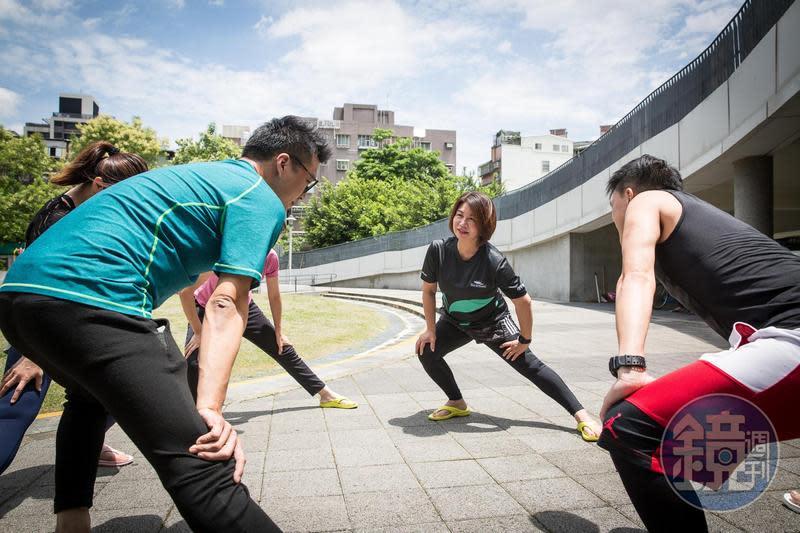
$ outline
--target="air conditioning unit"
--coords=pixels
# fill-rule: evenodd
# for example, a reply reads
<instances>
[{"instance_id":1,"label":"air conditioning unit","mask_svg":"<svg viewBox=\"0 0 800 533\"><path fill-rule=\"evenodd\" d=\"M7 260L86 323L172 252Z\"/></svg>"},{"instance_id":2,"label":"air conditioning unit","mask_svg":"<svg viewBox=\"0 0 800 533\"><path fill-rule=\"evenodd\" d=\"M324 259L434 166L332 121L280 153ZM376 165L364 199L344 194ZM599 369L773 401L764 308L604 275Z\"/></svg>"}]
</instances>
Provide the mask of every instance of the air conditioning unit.
<instances>
[{"instance_id":1,"label":"air conditioning unit","mask_svg":"<svg viewBox=\"0 0 800 533\"><path fill-rule=\"evenodd\" d=\"M445 146L446 149L453 149L453 143L449 142L446 142L444 146Z\"/></svg>"}]
</instances>

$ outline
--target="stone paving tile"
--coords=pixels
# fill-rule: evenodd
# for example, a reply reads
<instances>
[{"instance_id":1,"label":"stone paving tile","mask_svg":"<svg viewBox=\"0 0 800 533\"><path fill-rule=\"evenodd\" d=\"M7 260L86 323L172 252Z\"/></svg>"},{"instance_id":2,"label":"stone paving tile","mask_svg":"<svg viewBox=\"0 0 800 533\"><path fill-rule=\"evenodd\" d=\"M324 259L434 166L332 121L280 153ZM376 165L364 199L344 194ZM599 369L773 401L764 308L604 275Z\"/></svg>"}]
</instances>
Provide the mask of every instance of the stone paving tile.
<instances>
[{"instance_id":1,"label":"stone paving tile","mask_svg":"<svg viewBox=\"0 0 800 533\"><path fill-rule=\"evenodd\" d=\"M525 514L523 515L497 517L448 522L447 525L453 533L480 533L495 532L514 533L543 532L547 531L532 516Z\"/></svg>"},{"instance_id":2,"label":"stone paving tile","mask_svg":"<svg viewBox=\"0 0 800 533\"><path fill-rule=\"evenodd\" d=\"M406 427L388 426L384 427L384 431L394 443L404 440L440 436L444 436L448 435L448 431L439 424L431 424L423 426L410 426Z\"/></svg>"},{"instance_id":3,"label":"stone paving tile","mask_svg":"<svg viewBox=\"0 0 800 533\"><path fill-rule=\"evenodd\" d=\"M763 532L766 524L773 531L800 531L800 514L795 513L782 505L782 499L783 491L769 491L746 508L724 514L722 519L733 524L746 531Z\"/></svg>"},{"instance_id":4,"label":"stone paving tile","mask_svg":"<svg viewBox=\"0 0 800 533\"><path fill-rule=\"evenodd\" d=\"M393 446L392 440L390 439L385 430L379 428L377 429L365 429L341 431L333 431L329 432L330 442L334 449L353 447L388 446Z\"/></svg>"},{"instance_id":5,"label":"stone paving tile","mask_svg":"<svg viewBox=\"0 0 800 533\"><path fill-rule=\"evenodd\" d=\"M137 482L109 483L94 499L94 510L110 510L140 508L169 508L172 504L172 499L160 483L155 483L151 480L142 480Z\"/></svg>"},{"instance_id":6,"label":"stone paving tile","mask_svg":"<svg viewBox=\"0 0 800 533\"><path fill-rule=\"evenodd\" d=\"M388 445L336 448L334 452L336 464L339 468L346 467L383 465L403 463L403 459L393 444Z\"/></svg>"},{"instance_id":7,"label":"stone paving tile","mask_svg":"<svg viewBox=\"0 0 800 533\"><path fill-rule=\"evenodd\" d=\"M389 491L420 488L420 485L409 467L405 463L397 464L370 466L364 466L352 468L338 468L343 492L347 494L351 493Z\"/></svg>"},{"instance_id":8,"label":"stone paving tile","mask_svg":"<svg viewBox=\"0 0 800 533\"><path fill-rule=\"evenodd\" d=\"M316 450L294 450L268 451L266 456L265 467L265 471L278 471L301 470L332 468L334 467L333 455L330 449L320 449Z\"/></svg>"},{"instance_id":9,"label":"stone paving tile","mask_svg":"<svg viewBox=\"0 0 800 533\"><path fill-rule=\"evenodd\" d=\"M427 489L473 485L483 485L495 482L486 472L479 463L473 460L448 461L421 463L412 463L411 468L422 486Z\"/></svg>"},{"instance_id":10,"label":"stone paving tile","mask_svg":"<svg viewBox=\"0 0 800 533\"><path fill-rule=\"evenodd\" d=\"M606 533L612 531L616 533L632 533L637 532L646 533L644 529L639 527L615 509L610 507L566 511L545 511L533 514L534 518L543 525L549 531L553 533Z\"/></svg>"},{"instance_id":11,"label":"stone paving tile","mask_svg":"<svg viewBox=\"0 0 800 533\"><path fill-rule=\"evenodd\" d=\"M153 508L137 508L123 512L117 511L97 511L92 513L92 533L155 533L161 531L171 507L155 507Z\"/></svg>"},{"instance_id":12,"label":"stone paving tile","mask_svg":"<svg viewBox=\"0 0 800 533\"><path fill-rule=\"evenodd\" d=\"M298 531L339 531L349 529L350 525L344 500L340 494L335 496L298 497L288 498L272 498L262 501L261 506L274 522L282 529L287 532Z\"/></svg>"},{"instance_id":13,"label":"stone paving tile","mask_svg":"<svg viewBox=\"0 0 800 533\"><path fill-rule=\"evenodd\" d=\"M341 431L382 428L381 421L371 413L364 415L338 416L326 417L327 426L330 431Z\"/></svg>"},{"instance_id":14,"label":"stone paving tile","mask_svg":"<svg viewBox=\"0 0 800 533\"><path fill-rule=\"evenodd\" d=\"M575 478L590 475L616 471L609 454L595 444L586 444L581 450L567 450L559 452L547 452L540 454L546 459L570 476Z\"/></svg>"},{"instance_id":15,"label":"stone paving tile","mask_svg":"<svg viewBox=\"0 0 800 533\"><path fill-rule=\"evenodd\" d=\"M710 533L737 533L745 530L731 524L731 523L711 513L706 513L706 517L708 528ZM615 506L616 509L639 528L644 530L644 526L635 509L632 504ZM768 529L767 531L772 531Z\"/></svg>"},{"instance_id":16,"label":"stone paving tile","mask_svg":"<svg viewBox=\"0 0 800 533\"><path fill-rule=\"evenodd\" d=\"M564 473L540 455L532 453L528 455L494 458L478 459L478 463L499 483L518 481L563 477Z\"/></svg>"},{"instance_id":17,"label":"stone paving tile","mask_svg":"<svg viewBox=\"0 0 800 533\"><path fill-rule=\"evenodd\" d=\"M619 476L615 471L610 473L601 473L582 476L572 476L576 481L603 500L611 505L615 506L631 504L630 500Z\"/></svg>"},{"instance_id":18,"label":"stone paving tile","mask_svg":"<svg viewBox=\"0 0 800 533\"><path fill-rule=\"evenodd\" d=\"M439 515L426 494L422 489L407 489L398 491L366 493L345 494L345 499L352 524L355 529L362 528L371 530L375 528L387 526L405 526L413 524L423 524L440 521Z\"/></svg>"},{"instance_id":19,"label":"stone paving tile","mask_svg":"<svg viewBox=\"0 0 800 533\"><path fill-rule=\"evenodd\" d=\"M451 460L466 459L471 458L468 452L453 439L448 436L444 436L413 440L405 440L397 442L397 446L406 461L413 463Z\"/></svg>"},{"instance_id":20,"label":"stone paving tile","mask_svg":"<svg viewBox=\"0 0 800 533\"><path fill-rule=\"evenodd\" d=\"M289 497L338 495L342 493L337 469L326 469L283 471L276 471L268 472L264 475L261 493L261 500Z\"/></svg>"},{"instance_id":21,"label":"stone paving tile","mask_svg":"<svg viewBox=\"0 0 800 533\"><path fill-rule=\"evenodd\" d=\"M488 484L486 485L440 488L428 490L431 500L445 521L461 520L519 514L525 512L521 505L501 487L496 484Z\"/></svg>"},{"instance_id":22,"label":"stone paving tile","mask_svg":"<svg viewBox=\"0 0 800 533\"><path fill-rule=\"evenodd\" d=\"M575 481L569 478L554 478L550 479L532 480L506 483L502 484L510 494L531 513L554 510L571 510L598 507L604 506L604 502Z\"/></svg>"},{"instance_id":23,"label":"stone paving tile","mask_svg":"<svg viewBox=\"0 0 800 533\"><path fill-rule=\"evenodd\" d=\"M792 473L800 475L800 457L788 457L780 460L779 467Z\"/></svg>"},{"instance_id":24,"label":"stone paving tile","mask_svg":"<svg viewBox=\"0 0 800 533\"><path fill-rule=\"evenodd\" d=\"M0 517L0 530L6 532L45 533L51 533L55 530L56 518L51 509L49 513L33 518L27 515L20 515L12 517Z\"/></svg>"},{"instance_id":25,"label":"stone paving tile","mask_svg":"<svg viewBox=\"0 0 800 533\"><path fill-rule=\"evenodd\" d=\"M404 526L395 526L376 528L363 529L359 528L354 529L354 533L448 533L450 531L443 521L429 523L408 525Z\"/></svg>"},{"instance_id":26,"label":"stone paving tile","mask_svg":"<svg viewBox=\"0 0 800 533\"><path fill-rule=\"evenodd\" d=\"M502 431L503 434L493 435L489 436L484 434L470 438L466 438L462 437L457 439L461 445L472 457L477 458L505 457L509 456L530 454L533 450L521 440L517 439Z\"/></svg>"},{"instance_id":27,"label":"stone paving tile","mask_svg":"<svg viewBox=\"0 0 800 533\"><path fill-rule=\"evenodd\" d=\"M327 432L296 432L294 433L272 433L269 438L268 445L269 452L297 450L309 450L330 449L330 444Z\"/></svg>"},{"instance_id":28,"label":"stone paving tile","mask_svg":"<svg viewBox=\"0 0 800 533\"><path fill-rule=\"evenodd\" d=\"M53 513L53 508L54 486L49 486L33 485L23 489L0 507L0 518L12 518L22 516L33 517Z\"/></svg>"}]
</instances>

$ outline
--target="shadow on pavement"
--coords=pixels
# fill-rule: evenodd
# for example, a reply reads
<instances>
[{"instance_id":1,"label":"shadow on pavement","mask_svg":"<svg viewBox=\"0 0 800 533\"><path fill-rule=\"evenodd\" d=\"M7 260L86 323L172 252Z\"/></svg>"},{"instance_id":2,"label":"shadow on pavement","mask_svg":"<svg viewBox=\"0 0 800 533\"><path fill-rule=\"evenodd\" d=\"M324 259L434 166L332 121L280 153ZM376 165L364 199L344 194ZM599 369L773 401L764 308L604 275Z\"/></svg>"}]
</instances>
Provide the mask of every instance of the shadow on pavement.
<instances>
[{"instance_id":1,"label":"shadow on pavement","mask_svg":"<svg viewBox=\"0 0 800 533\"><path fill-rule=\"evenodd\" d=\"M282 413L309 410L319 409L318 405L310 405L308 406L299 406L257 411L233 411L225 410L224 413L225 419L234 426L238 424L243 424L254 418Z\"/></svg>"},{"instance_id":2,"label":"shadow on pavement","mask_svg":"<svg viewBox=\"0 0 800 533\"><path fill-rule=\"evenodd\" d=\"M571 434L575 432L574 428L546 422L510 419L493 415L488 415L473 411L471 415L467 417L452 418L446 421L436 422L429 421L427 417L430 411L425 410L406 417L397 417L389 420L390 425L403 428L404 433L421 437L428 437L440 434L431 431L431 427L437 427L449 432L464 433L491 433L504 431L512 427L527 427L563 431Z\"/></svg>"},{"instance_id":3,"label":"shadow on pavement","mask_svg":"<svg viewBox=\"0 0 800 533\"><path fill-rule=\"evenodd\" d=\"M48 484L43 486L42 480L49 472L52 476L53 465L40 465L3 474L0 478L0 519L21 504L24 500L30 497L43 500L48 499L52 500L54 496L54 487Z\"/></svg>"},{"instance_id":4,"label":"shadow on pavement","mask_svg":"<svg viewBox=\"0 0 800 533\"><path fill-rule=\"evenodd\" d=\"M160 517L155 515L141 515L139 516L117 517L109 520L92 528L92 533L143 533L150 532L173 533L182 533L191 531L186 524L182 521L168 528L162 528L164 520Z\"/></svg>"},{"instance_id":5,"label":"shadow on pavement","mask_svg":"<svg viewBox=\"0 0 800 533\"><path fill-rule=\"evenodd\" d=\"M545 511L536 513L531 517L534 518L545 527L547 531L555 533L600 533L601 529L598 525L580 516L564 511ZM636 528L612 528L609 533L641 533L646 530Z\"/></svg>"}]
</instances>

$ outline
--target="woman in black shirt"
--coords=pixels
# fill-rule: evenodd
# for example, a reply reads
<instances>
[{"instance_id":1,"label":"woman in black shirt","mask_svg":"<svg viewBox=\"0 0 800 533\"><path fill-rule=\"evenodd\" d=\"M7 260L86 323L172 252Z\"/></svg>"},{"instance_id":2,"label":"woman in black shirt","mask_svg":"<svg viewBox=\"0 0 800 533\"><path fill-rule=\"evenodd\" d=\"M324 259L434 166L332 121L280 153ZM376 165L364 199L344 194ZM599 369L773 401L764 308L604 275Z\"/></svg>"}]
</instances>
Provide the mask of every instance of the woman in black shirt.
<instances>
[{"instance_id":1,"label":"woman in black shirt","mask_svg":"<svg viewBox=\"0 0 800 533\"><path fill-rule=\"evenodd\" d=\"M72 186L68 191L50 200L35 214L26 231L26 247L30 246L39 236L82 203L109 186L148 169L147 163L138 155L120 151L110 143L101 141L90 144L77 155L74 160L51 178L50 182L57 185ZM6 351L7 357L5 370L0 383L0 426L5 430L0 433L0 474L8 467L16 454L25 432L38 414L50 384L50 379L41 368L10 346ZM98 463L101 466L122 466L133 461L131 456L104 444Z\"/></svg>"},{"instance_id":2,"label":"woman in black shirt","mask_svg":"<svg viewBox=\"0 0 800 533\"><path fill-rule=\"evenodd\" d=\"M582 439L591 442L597 441L601 426L592 419L561 378L530 351L533 322L531 300L523 284L503 255L489 241L496 226L496 214L491 200L480 192L467 192L457 200L450 214L450 228L455 237L432 242L427 252L421 275L423 282L423 302L427 329L417 340L416 351L426 372L448 396L448 401L428 416L432 420L442 420L471 414L444 356L472 340L485 344L575 417ZM440 287L443 294L442 317L435 323L436 289ZM521 332L512 318L503 294L512 300L520 322Z\"/></svg>"}]
</instances>

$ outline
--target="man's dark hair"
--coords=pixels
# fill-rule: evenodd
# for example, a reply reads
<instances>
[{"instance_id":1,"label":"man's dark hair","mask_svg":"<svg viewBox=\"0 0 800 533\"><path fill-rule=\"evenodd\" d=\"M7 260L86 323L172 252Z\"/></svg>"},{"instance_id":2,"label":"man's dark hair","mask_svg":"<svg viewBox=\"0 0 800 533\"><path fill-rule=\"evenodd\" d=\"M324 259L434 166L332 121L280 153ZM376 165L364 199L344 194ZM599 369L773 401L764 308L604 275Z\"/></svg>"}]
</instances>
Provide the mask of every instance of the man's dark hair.
<instances>
[{"instance_id":1,"label":"man's dark hair","mask_svg":"<svg viewBox=\"0 0 800 533\"><path fill-rule=\"evenodd\" d=\"M308 120L295 116L289 115L280 118L276 118L258 127L249 137L243 149L242 156L248 158L259 161L266 161L281 153L287 153L299 159L308 165L315 153L320 163L324 163L331 157L331 150L322 134Z\"/></svg>"},{"instance_id":2,"label":"man's dark hair","mask_svg":"<svg viewBox=\"0 0 800 533\"><path fill-rule=\"evenodd\" d=\"M606 191L609 196L616 191L621 191L629 187L637 193L649 190L683 190L683 184L681 176L678 170L671 166L664 160L646 154L625 164L611 176L607 184Z\"/></svg>"}]
</instances>

